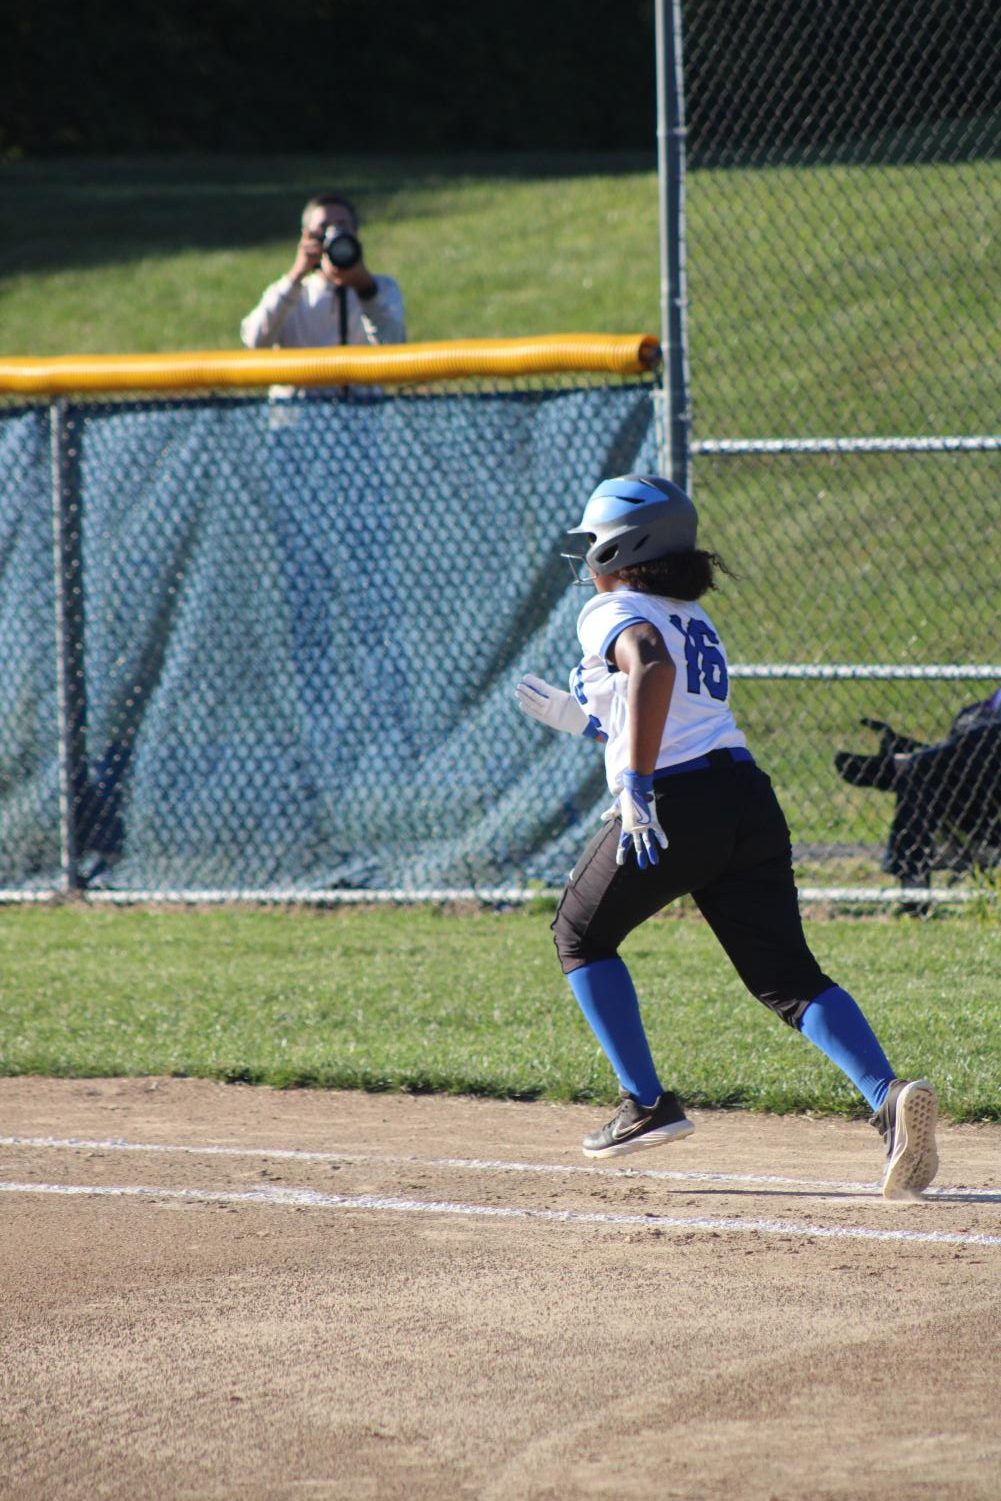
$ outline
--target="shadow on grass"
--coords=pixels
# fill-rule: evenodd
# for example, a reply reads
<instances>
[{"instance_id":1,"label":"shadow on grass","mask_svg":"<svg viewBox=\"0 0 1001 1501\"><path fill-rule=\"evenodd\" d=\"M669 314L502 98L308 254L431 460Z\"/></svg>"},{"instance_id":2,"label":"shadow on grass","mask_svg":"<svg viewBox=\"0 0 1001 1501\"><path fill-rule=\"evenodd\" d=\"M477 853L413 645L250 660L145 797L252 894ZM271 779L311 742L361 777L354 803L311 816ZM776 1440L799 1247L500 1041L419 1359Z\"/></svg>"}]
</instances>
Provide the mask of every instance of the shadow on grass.
<instances>
[{"instance_id":1,"label":"shadow on grass","mask_svg":"<svg viewBox=\"0 0 1001 1501\"><path fill-rule=\"evenodd\" d=\"M457 185L551 181L657 173L656 149L598 153L562 151L351 156L337 159L318 155L71 157L0 163L0 276L77 269L199 250L295 243L302 204L317 190L339 190L356 202L364 220L404 212L410 219L435 216L434 193ZM766 144L754 153L742 142L732 149L691 148L688 166L694 172L948 164L992 158L1000 116L996 113L868 134L851 131L846 141L826 141L822 146Z\"/></svg>"},{"instance_id":2,"label":"shadow on grass","mask_svg":"<svg viewBox=\"0 0 1001 1501\"><path fill-rule=\"evenodd\" d=\"M433 217L435 192L462 184L550 180L656 172L656 159L650 152L604 154L567 153L350 158L336 162L320 157L244 157L80 158L22 162L0 166L0 276L74 270L184 252L267 246L285 240L291 252L298 237L301 210L307 198L320 191L339 191L355 202L363 221L403 212L410 218Z\"/></svg>"}]
</instances>

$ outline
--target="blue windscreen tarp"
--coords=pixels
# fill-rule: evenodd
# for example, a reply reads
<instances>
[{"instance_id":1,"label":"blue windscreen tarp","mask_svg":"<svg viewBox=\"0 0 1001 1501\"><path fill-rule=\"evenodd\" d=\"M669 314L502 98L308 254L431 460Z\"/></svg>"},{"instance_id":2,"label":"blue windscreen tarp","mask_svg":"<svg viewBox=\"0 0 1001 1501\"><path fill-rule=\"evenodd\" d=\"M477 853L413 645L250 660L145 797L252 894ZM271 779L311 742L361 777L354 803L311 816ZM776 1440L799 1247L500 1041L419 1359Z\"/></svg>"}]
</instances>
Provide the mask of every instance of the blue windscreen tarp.
<instances>
[{"instance_id":1,"label":"blue windscreen tarp","mask_svg":"<svg viewBox=\"0 0 1001 1501\"><path fill-rule=\"evenodd\" d=\"M593 743L553 734L518 714L512 688L526 668L564 685L576 658L575 617L584 598L558 554L592 487L608 474L656 468L653 395L649 384L596 389L419 395L348 401L321 399L146 402L70 407L64 423L73 461L66 467L80 528L87 796L77 811L84 864L103 886L126 890L456 889L562 880L603 803L603 762ZM0 414L0 654L4 713L0 797L5 885L43 883L59 875L58 774L51 479L47 414L35 409Z\"/></svg>"}]
</instances>

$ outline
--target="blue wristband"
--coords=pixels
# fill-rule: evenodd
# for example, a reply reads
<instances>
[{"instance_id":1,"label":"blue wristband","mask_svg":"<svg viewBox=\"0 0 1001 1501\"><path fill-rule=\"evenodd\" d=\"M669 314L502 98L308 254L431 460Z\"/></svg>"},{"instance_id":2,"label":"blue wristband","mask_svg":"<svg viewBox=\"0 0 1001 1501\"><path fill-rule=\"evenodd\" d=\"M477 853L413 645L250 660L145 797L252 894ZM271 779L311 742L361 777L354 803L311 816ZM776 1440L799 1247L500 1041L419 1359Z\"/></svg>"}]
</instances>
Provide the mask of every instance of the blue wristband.
<instances>
[{"instance_id":1,"label":"blue wristband","mask_svg":"<svg viewBox=\"0 0 1001 1501\"><path fill-rule=\"evenodd\" d=\"M644 774L629 770L625 770L622 775L624 787L638 800L649 801L653 796L653 785L654 773Z\"/></svg>"}]
</instances>

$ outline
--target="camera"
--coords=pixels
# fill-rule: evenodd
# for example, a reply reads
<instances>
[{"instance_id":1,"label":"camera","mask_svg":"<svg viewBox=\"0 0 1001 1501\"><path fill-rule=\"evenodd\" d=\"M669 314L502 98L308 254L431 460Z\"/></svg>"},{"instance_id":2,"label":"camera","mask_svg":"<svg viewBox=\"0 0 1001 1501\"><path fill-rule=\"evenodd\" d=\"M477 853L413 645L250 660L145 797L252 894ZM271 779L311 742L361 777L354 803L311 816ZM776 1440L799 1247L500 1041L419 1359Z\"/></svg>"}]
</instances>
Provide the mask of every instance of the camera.
<instances>
[{"instance_id":1,"label":"camera","mask_svg":"<svg viewBox=\"0 0 1001 1501\"><path fill-rule=\"evenodd\" d=\"M336 224L326 226L322 240L322 252L335 267L341 270L350 269L362 259L362 246L357 237L348 230Z\"/></svg>"}]
</instances>

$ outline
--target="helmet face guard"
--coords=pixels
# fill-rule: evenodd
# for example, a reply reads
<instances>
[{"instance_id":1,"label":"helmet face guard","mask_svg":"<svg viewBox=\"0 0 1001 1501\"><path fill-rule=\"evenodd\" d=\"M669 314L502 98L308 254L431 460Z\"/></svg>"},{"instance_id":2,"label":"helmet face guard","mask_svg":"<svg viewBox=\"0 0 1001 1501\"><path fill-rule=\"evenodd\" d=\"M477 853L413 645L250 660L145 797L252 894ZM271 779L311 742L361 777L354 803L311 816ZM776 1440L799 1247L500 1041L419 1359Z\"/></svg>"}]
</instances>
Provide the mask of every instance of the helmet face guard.
<instances>
[{"instance_id":1,"label":"helmet face guard","mask_svg":"<svg viewBox=\"0 0 1001 1501\"><path fill-rule=\"evenodd\" d=\"M568 531L567 536L585 540L585 551L561 553L567 559L576 582L586 584L595 578L675 553L692 551L696 544L698 517L693 501L678 486L657 476L627 475L602 482L588 499L580 524Z\"/></svg>"},{"instance_id":2,"label":"helmet face guard","mask_svg":"<svg viewBox=\"0 0 1001 1501\"><path fill-rule=\"evenodd\" d=\"M587 586L594 583L594 576L588 566L585 553L561 552L560 556L567 561L575 584L583 586Z\"/></svg>"}]
</instances>

